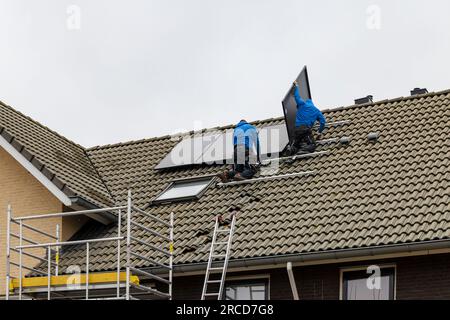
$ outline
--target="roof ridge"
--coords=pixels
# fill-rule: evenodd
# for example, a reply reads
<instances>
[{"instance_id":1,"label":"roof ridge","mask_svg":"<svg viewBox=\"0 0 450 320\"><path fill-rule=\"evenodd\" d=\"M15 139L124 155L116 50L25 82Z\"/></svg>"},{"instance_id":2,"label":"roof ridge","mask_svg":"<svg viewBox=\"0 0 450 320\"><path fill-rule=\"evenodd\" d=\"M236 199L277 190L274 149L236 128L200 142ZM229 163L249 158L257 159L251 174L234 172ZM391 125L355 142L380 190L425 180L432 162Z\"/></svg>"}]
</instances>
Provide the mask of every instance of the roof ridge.
<instances>
[{"instance_id":1,"label":"roof ridge","mask_svg":"<svg viewBox=\"0 0 450 320\"><path fill-rule=\"evenodd\" d=\"M115 148L120 146L131 145L141 143L166 139L174 137L181 136L179 137L190 135L216 130L223 130L234 127L230 124L228 125L218 126L210 128L206 128L199 130L194 131L194 130L183 132L177 133L173 135L166 135L136 140L127 141L110 144L93 146L86 149L88 152L98 150L111 148ZM371 107L373 106L400 101L410 100L446 94L450 93L450 89L418 95L404 97L404 96L397 97L397 98L380 100L375 102L359 105L355 104L347 106L343 106L334 108L331 108L320 110L324 113L334 112L344 110L349 110L359 108ZM278 121L284 119L283 115L279 117L275 117L259 120L252 121L251 124L256 125L272 121Z\"/></svg>"},{"instance_id":2,"label":"roof ridge","mask_svg":"<svg viewBox=\"0 0 450 320\"><path fill-rule=\"evenodd\" d=\"M410 96L401 96L396 98L380 100L379 101L362 104L360 105L356 104L345 106L338 107L334 108L324 109L320 111L324 112L333 112L337 111L354 109L374 106L377 105L396 102L403 101L413 100L415 99L426 98L431 96L435 96L444 95L450 93L450 89L445 89L447 90L429 92L429 93L422 94Z\"/></svg>"},{"instance_id":3,"label":"roof ridge","mask_svg":"<svg viewBox=\"0 0 450 320\"><path fill-rule=\"evenodd\" d=\"M0 100L0 105L1 105L8 108L12 111L29 120L40 126L42 128L72 144L82 149L82 150L86 150L86 148L75 142L69 139L55 131L46 126L21 112L22 111L17 110L9 105L6 104Z\"/></svg>"}]
</instances>

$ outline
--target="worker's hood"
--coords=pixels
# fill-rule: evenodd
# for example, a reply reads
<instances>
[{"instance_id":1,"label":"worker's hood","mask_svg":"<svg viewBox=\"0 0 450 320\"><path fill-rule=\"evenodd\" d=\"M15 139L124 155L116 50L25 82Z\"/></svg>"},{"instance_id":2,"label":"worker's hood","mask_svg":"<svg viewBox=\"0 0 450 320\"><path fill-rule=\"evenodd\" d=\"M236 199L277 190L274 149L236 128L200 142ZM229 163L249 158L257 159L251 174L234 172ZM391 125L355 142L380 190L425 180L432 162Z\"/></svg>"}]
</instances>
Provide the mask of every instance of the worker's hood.
<instances>
[{"instance_id":1,"label":"worker's hood","mask_svg":"<svg viewBox=\"0 0 450 320\"><path fill-rule=\"evenodd\" d=\"M240 121L236 126L236 127L240 127L244 125L248 124L247 121Z\"/></svg>"}]
</instances>

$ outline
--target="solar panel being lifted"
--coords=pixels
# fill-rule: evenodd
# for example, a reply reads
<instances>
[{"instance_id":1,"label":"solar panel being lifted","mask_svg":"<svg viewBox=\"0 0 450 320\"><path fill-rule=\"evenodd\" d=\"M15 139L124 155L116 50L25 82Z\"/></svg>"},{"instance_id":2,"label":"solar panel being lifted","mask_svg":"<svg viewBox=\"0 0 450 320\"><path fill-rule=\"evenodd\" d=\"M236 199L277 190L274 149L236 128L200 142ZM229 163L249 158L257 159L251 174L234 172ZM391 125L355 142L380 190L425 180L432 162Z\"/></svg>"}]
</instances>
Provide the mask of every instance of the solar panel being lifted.
<instances>
[{"instance_id":1,"label":"solar panel being lifted","mask_svg":"<svg viewBox=\"0 0 450 320\"><path fill-rule=\"evenodd\" d=\"M297 105L293 93L294 85L292 85L282 102L285 119L288 132L289 140L292 142L294 136L296 113L297 115ZM296 80L299 86L299 93L303 100L312 99L308 76L307 67L305 66L299 75Z\"/></svg>"}]
</instances>

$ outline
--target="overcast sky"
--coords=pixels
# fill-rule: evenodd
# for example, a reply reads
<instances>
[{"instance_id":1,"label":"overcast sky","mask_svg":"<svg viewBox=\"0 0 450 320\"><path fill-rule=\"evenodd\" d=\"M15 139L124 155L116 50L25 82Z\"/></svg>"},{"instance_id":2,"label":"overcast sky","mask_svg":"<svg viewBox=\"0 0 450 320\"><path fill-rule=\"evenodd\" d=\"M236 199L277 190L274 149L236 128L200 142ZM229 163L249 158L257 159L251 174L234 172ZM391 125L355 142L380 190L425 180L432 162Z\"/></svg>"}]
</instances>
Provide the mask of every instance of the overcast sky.
<instances>
[{"instance_id":1,"label":"overcast sky","mask_svg":"<svg viewBox=\"0 0 450 320\"><path fill-rule=\"evenodd\" d=\"M378 100L408 95L413 87L427 87L431 92L450 88L450 1L376 0L307 1L297 0L141 0L37 0L0 0L0 100L10 105L85 147L152 137L193 129L196 122L196 126L211 127L238 122L242 117L249 121L282 116L281 100L304 64L308 65L313 97L317 106L322 109L352 104L354 99L371 94Z\"/></svg>"}]
</instances>

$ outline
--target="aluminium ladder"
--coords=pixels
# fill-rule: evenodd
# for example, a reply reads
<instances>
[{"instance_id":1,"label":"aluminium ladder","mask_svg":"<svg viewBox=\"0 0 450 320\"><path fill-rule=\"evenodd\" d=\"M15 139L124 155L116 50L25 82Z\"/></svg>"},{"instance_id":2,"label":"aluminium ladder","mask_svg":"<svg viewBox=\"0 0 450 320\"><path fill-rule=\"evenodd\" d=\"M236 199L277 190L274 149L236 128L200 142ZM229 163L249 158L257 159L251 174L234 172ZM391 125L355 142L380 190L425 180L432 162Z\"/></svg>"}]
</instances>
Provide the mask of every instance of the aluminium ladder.
<instances>
[{"instance_id":1,"label":"aluminium ladder","mask_svg":"<svg viewBox=\"0 0 450 320\"><path fill-rule=\"evenodd\" d=\"M205 278L201 300L204 300L209 297L213 298L216 297L219 301L222 297L228 264L231 248L236 219L236 211L231 214L231 224L229 228L221 227L220 224L220 215L216 216L215 221L215 225L210 250L206 273ZM220 279L211 279L211 273L220 273ZM212 287L216 290L213 292L208 292L208 287ZM217 254L216 251L222 252L222 254ZM215 260L215 258L223 259L221 260Z\"/></svg>"}]
</instances>

